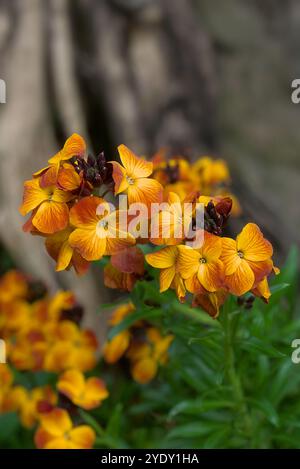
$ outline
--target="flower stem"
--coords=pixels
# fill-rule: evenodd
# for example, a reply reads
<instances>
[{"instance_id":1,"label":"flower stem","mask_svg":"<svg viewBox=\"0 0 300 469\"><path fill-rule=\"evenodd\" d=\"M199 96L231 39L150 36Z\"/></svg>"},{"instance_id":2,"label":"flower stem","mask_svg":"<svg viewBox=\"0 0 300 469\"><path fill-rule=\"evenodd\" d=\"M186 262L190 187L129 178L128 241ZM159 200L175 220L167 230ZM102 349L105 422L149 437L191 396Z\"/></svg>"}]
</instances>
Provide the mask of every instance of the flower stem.
<instances>
[{"instance_id":1,"label":"flower stem","mask_svg":"<svg viewBox=\"0 0 300 469\"><path fill-rule=\"evenodd\" d=\"M224 348L225 370L227 379L232 387L234 399L236 404L236 409L241 419L241 430L246 438L248 439L251 447L253 446L252 435L253 437L253 423L247 407L243 388L241 380L236 370L235 361L236 363L234 348L234 337L236 329L232 327L232 320L225 308L222 324L223 322L224 336Z\"/></svg>"}]
</instances>

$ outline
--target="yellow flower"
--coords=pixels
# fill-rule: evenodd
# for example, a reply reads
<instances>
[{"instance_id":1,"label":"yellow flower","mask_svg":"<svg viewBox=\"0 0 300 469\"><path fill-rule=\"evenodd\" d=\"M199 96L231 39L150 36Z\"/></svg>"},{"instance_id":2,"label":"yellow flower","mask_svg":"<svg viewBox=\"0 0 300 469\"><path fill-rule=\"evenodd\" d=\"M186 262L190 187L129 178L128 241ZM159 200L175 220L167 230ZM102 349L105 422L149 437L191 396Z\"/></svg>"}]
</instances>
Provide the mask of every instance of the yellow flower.
<instances>
[{"instance_id":1,"label":"yellow flower","mask_svg":"<svg viewBox=\"0 0 300 469\"><path fill-rule=\"evenodd\" d=\"M58 408L56 408L51 411L43 414L40 419L40 425L35 434L35 443L38 449L89 449L93 447L96 435L93 429L86 425L74 426L70 417L66 410Z\"/></svg>"},{"instance_id":2,"label":"yellow flower","mask_svg":"<svg viewBox=\"0 0 300 469\"><path fill-rule=\"evenodd\" d=\"M108 398L108 392L103 381L96 377L92 377L85 379L84 375L79 371L75 369L65 371L60 377L57 384L57 389L71 400L74 404L87 410L89 410L98 407L104 399Z\"/></svg>"},{"instance_id":3,"label":"yellow flower","mask_svg":"<svg viewBox=\"0 0 300 469\"><path fill-rule=\"evenodd\" d=\"M175 289L177 295L180 300L184 299L186 291L183 280L180 274L178 267L179 252L177 246L169 246L153 253L147 254L145 257L147 261L151 266L156 268L161 269L160 274L160 292L164 292L169 288Z\"/></svg>"}]
</instances>

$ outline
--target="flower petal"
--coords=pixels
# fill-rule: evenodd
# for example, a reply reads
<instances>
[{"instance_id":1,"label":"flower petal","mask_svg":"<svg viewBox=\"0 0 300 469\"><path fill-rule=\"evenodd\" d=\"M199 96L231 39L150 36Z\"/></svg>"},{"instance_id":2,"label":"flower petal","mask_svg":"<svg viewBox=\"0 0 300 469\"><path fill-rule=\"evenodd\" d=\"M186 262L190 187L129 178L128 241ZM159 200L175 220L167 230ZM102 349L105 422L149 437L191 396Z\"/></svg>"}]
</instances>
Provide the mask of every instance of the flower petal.
<instances>
[{"instance_id":1,"label":"flower petal","mask_svg":"<svg viewBox=\"0 0 300 469\"><path fill-rule=\"evenodd\" d=\"M219 289L222 285L224 279L224 275L223 264L220 260L213 262L209 262L200 264L198 272L198 278L200 282L208 292L213 292Z\"/></svg>"},{"instance_id":2,"label":"flower petal","mask_svg":"<svg viewBox=\"0 0 300 469\"><path fill-rule=\"evenodd\" d=\"M273 249L271 243L264 238L261 231L257 225L253 223L248 223L243 229L241 233L237 237L237 249L243 253L245 259L252 261L262 261L266 260L271 257L273 253Z\"/></svg>"},{"instance_id":3,"label":"flower petal","mask_svg":"<svg viewBox=\"0 0 300 469\"><path fill-rule=\"evenodd\" d=\"M73 400L79 396L84 392L85 388L85 382L83 374L79 370L71 369L73 370L68 370L61 375L57 383L57 388L59 392L67 396L71 400Z\"/></svg>"},{"instance_id":4,"label":"flower petal","mask_svg":"<svg viewBox=\"0 0 300 469\"><path fill-rule=\"evenodd\" d=\"M199 252L195 250L188 246L184 246L180 245L182 246L178 246L178 253L179 251L177 266L178 270L183 278L186 279L191 277L198 271L199 265L200 256Z\"/></svg>"},{"instance_id":5,"label":"flower petal","mask_svg":"<svg viewBox=\"0 0 300 469\"><path fill-rule=\"evenodd\" d=\"M143 203L148 209L150 212L152 203L162 203L163 189L160 183L154 179L148 178L140 178L135 180L134 184L130 185L127 190L129 204L138 203Z\"/></svg>"},{"instance_id":6,"label":"flower petal","mask_svg":"<svg viewBox=\"0 0 300 469\"><path fill-rule=\"evenodd\" d=\"M58 174L57 182L60 188L65 191L73 191L79 188L81 183L81 178L79 174L78 174L73 166L69 164L64 164L62 168L60 170Z\"/></svg>"},{"instance_id":7,"label":"flower petal","mask_svg":"<svg viewBox=\"0 0 300 469\"><path fill-rule=\"evenodd\" d=\"M51 164L56 164L63 160L67 160L74 156L83 157L86 150L86 145L84 139L78 134L74 133L67 139L62 150L47 161Z\"/></svg>"},{"instance_id":8,"label":"flower petal","mask_svg":"<svg viewBox=\"0 0 300 469\"><path fill-rule=\"evenodd\" d=\"M112 161L111 163L113 167L112 177L115 184L114 189L114 191L115 195L116 195L123 192L127 190L129 186L129 183L126 178L126 171L118 162Z\"/></svg>"},{"instance_id":9,"label":"flower petal","mask_svg":"<svg viewBox=\"0 0 300 469\"><path fill-rule=\"evenodd\" d=\"M163 292L167 290L170 286L175 276L176 270L175 271L175 266L172 266L165 269L162 269L160 272L160 292Z\"/></svg>"},{"instance_id":10,"label":"flower petal","mask_svg":"<svg viewBox=\"0 0 300 469\"><path fill-rule=\"evenodd\" d=\"M231 275L225 277L225 283L231 293L235 295L240 296L249 291L253 286L255 279L254 273L248 264L244 259L241 259L239 266L235 272Z\"/></svg>"},{"instance_id":11,"label":"flower petal","mask_svg":"<svg viewBox=\"0 0 300 469\"><path fill-rule=\"evenodd\" d=\"M141 384L145 384L152 380L155 376L157 372L157 363L154 359L150 358L144 358L140 360L139 360L132 366L131 371L133 377L135 381Z\"/></svg>"},{"instance_id":12,"label":"flower petal","mask_svg":"<svg viewBox=\"0 0 300 469\"><path fill-rule=\"evenodd\" d=\"M94 430L90 427L86 425L81 425L79 426L74 428L69 432L69 436L72 444L73 449L89 449L93 447L96 437Z\"/></svg>"},{"instance_id":13,"label":"flower petal","mask_svg":"<svg viewBox=\"0 0 300 469\"><path fill-rule=\"evenodd\" d=\"M208 262L214 261L219 259L221 255L222 249L222 238L219 237L213 234L209 233L205 231L204 238L204 243L202 247L200 250L207 261Z\"/></svg>"},{"instance_id":14,"label":"flower petal","mask_svg":"<svg viewBox=\"0 0 300 469\"><path fill-rule=\"evenodd\" d=\"M162 249L156 252L148 254L145 256L146 260L152 267L164 269L170 267L176 263L177 255L178 254L177 247L170 246Z\"/></svg>"},{"instance_id":15,"label":"flower petal","mask_svg":"<svg viewBox=\"0 0 300 469\"><path fill-rule=\"evenodd\" d=\"M34 179L32 180L25 181L24 186L23 203L19 209L20 213L24 216L32 210L39 206L42 202L48 200L50 194L42 188L41 188L39 179Z\"/></svg>"},{"instance_id":16,"label":"flower petal","mask_svg":"<svg viewBox=\"0 0 300 469\"><path fill-rule=\"evenodd\" d=\"M78 250L81 256L88 261L92 261L99 260L104 255L106 247L106 238L102 238L98 236L95 229L81 229L79 228L74 230L71 234L69 238L69 242L72 247Z\"/></svg>"},{"instance_id":17,"label":"flower petal","mask_svg":"<svg viewBox=\"0 0 300 469\"><path fill-rule=\"evenodd\" d=\"M222 238L222 250L221 259L224 265L225 271L225 275L230 275L234 273L238 268L241 262L241 258L238 256L237 249L236 241L230 238L226 237Z\"/></svg>"},{"instance_id":18,"label":"flower petal","mask_svg":"<svg viewBox=\"0 0 300 469\"><path fill-rule=\"evenodd\" d=\"M70 224L78 228L88 229L90 228L96 229L96 226L99 220L97 214L97 210L98 206L106 202L102 198L91 196L89 196L82 199L71 208L70 213Z\"/></svg>"},{"instance_id":19,"label":"flower petal","mask_svg":"<svg viewBox=\"0 0 300 469\"><path fill-rule=\"evenodd\" d=\"M60 203L52 201L45 201L40 205L35 214L32 220L32 224L42 233L52 234L61 230L65 229L68 224L69 220L69 209L66 203Z\"/></svg>"},{"instance_id":20,"label":"flower petal","mask_svg":"<svg viewBox=\"0 0 300 469\"><path fill-rule=\"evenodd\" d=\"M107 342L104 346L103 354L106 362L112 364L117 362L123 355L127 349L129 345L130 339L130 334L128 330L125 330L113 337L113 339Z\"/></svg>"},{"instance_id":21,"label":"flower petal","mask_svg":"<svg viewBox=\"0 0 300 469\"><path fill-rule=\"evenodd\" d=\"M153 163L145 160L136 156L129 148L123 144L118 147L118 149L121 161L126 170L128 176L136 178L146 178L152 173L153 169Z\"/></svg>"},{"instance_id":22,"label":"flower petal","mask_svg":"<svg viewBox=\"0 0 300 469\"><path fill-rule=\"evenodd\" d=\"M68 413L65 409L56 408L51 411L43 414L42 413L41 420L41 424L44 430L48 433L54 437L58 437L62 436L72 428L72 422Z\"/></svg>"}]
</instances>

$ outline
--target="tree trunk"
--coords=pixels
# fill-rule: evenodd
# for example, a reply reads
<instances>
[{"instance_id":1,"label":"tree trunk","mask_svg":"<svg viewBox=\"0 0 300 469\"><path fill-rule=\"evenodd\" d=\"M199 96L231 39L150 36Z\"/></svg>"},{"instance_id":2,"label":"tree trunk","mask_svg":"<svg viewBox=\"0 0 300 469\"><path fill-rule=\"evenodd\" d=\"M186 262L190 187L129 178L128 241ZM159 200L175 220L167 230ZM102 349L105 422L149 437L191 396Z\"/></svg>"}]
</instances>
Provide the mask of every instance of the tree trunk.
<instances>
[{"instance_id":1,"label":"tree trunk","mask_svg":"<svg viewBox=\"0 0 300 469\"><path fill-rule=\"evenodd\" d=\"M30 178L32 172L45 165L46 160L61 147L65 138L73 132L78 132L87 140L91 151L98 151L104 148L110 158L116 157L115 148L120 143L125 143L138 153L151 154L161 147L167 146L176 153L183 152L192 158L209 151L215 153L224 147L225 135L222 125L222 110L219 101L223 83L230 74L225 69L232 59L230 45L223 45L204 22L207 17L202 11L208 1L170 0L44 0L0 0L0 54L1 76L7 83L7 103L0 106L0 181L1 185L0 216L1 239L20 267L42 279L53 289L61 286L73 288L88 310L88 324L95 325L94 313L100 301L108 295L103 288L99 272L92 272L78 280L73 272L55 274L54 266L45 253L42 240L24 234L21 229L22 221L17 210L21 200L23 181ZM246 158L232 157L231 162L235 172L237 190L245 209L244 219L253 218L265 227L281 253L285 253L287 244L297 236L295 229L286 230L278 205L278 200L271 194L258 194L248 178L248 174L256 175L261 174L262 165L258 158L254 165ZM225 70L224 76L220 77L220 62ZM242 171L248 164L251 169L249 174ZM219 12L211 7L214 19ZM235 91L234 84L229 83L229 89ZM288 4L295 7L293 0ZM228 4L237 5L231 0Z\"/></svg>"}]
</instances>

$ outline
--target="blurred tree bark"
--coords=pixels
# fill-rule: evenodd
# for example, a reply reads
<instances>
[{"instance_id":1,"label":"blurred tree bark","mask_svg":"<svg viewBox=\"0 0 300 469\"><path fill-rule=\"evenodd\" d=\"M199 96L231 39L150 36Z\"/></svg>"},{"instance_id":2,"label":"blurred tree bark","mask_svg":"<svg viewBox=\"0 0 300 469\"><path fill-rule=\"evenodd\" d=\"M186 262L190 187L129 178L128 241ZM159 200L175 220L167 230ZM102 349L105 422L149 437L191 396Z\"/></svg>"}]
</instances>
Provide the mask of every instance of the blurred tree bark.
<instances>
[{"instance_id":1,"label":"blurred tree bark","mask_svg":"<svg viewBox=\"0 0 300 469\"><path fill-rule=\"evenodd\" d=\"M227 80L235 69L220 77L220 67L233 62L234 47L226 35L232 33L230 22L220 30L212 28L213 22L207 12L209 1L175 0L28 0L0 0L0 54L1 76L7 82L7 104L0 107L0 221L1 239L21 267L43 279L53 288L59 286L72 287L91 313L95 310L100 301L108 294L103 290L99 272L93 272L78 281L72 272L55 274L52 263L45 254L42 240L22 234L22 221L17 211L21 198L23 181L31 177L32 172L45 164L48 157L58 149L69 134L77 132L83 135L95 152L105 147L109 157L115 157L116 145L123 142L139 153L150 154L164 145L193 157L208 151L215 153L225 148L229 152L230 147L223 144L224 115L218 107L220 90L224 81L237 99L241 98L240 82ZM241 161L238 155L232 157L231 162L236 173L236 187L245 208L244 219L255 219L265 228L281 253L285 253L287 245L298 237L295 229L286 227L271 192L267 195L257 195L257 188L247 179L250 172L254 180L261 173L261 161L257 158L249 173L243 170L244 160L248 171L249 155ZM215 12L210 1L210 15L218 19L224 3L217 1L218 8ZM268 4L276 5L275 18L280 17L281 8L276 0L270 0ZM239 113L237 127L248 118ZM265 8L257 13L260 22L265 15ZM231 0L226 5L237 9L237 2ZM92 324L94 315L90 313L87 320ZM289 0L289 8L295 7L295 1ZM252 2L242 0L243 8ZM223 107L228 111L228 101ZM221 36L226 29L225 39Z\"/></svg>"}]
</instances>

